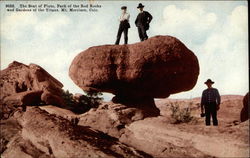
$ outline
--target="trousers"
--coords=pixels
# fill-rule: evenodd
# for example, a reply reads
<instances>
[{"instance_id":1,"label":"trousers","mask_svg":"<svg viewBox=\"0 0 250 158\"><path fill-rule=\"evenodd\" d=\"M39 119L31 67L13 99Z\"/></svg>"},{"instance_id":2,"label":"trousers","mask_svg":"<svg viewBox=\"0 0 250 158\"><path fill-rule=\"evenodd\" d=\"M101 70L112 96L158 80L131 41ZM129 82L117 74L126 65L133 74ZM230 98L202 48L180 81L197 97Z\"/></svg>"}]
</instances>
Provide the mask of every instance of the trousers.
<instances>
[{"instance_id":1,"label":"trousers","mask_svg":"<svg viewBox=\"0 0 250 158\"><path fill-rule=\"evenodd\" d=\"M120 43L120 39L123 31L124 35L124 44L127 44L128 42L128 29L129 28L125 27L120 26L118 30L117 37L115 44L119 45L118 44Z\"/></svg>"},{"instance_id":2,"label":"trousers","mask_svg":"<svg viewBox=\"0 0 250 158\"><path fill-rule=\"evenodd\" d=\"M148 38L146 31L146 30L145 26L141 25L139 25L138 27L137 25L139 37L141 41L147 40Z\"/></svg>"},{"instance_id":3,"label":"trousers","mask_svg":"<svg viewBox=\"0 0 250 158\"><path fill-rule=\"evenodd\" d=\"M205 118L206 116L205 121L206 125L209 126L211 121L211 115L213 120L213 125L216 126L218 125L217 112L217 106L216 102L211 102L213 103L206 103L205 106Z\"/></svg>"}]
</instances>

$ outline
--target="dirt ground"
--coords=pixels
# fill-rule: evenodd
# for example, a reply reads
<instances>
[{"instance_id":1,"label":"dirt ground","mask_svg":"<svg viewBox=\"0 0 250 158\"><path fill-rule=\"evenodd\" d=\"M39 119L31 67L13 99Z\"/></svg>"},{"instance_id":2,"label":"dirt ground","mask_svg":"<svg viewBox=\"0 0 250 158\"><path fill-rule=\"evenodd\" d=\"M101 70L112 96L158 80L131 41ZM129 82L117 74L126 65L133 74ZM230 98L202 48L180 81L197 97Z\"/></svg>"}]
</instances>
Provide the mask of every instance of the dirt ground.
<instances>
[{"instance_id":1,"label":"dirt ground","mask_svg":"<svg viewBox=\"0 0 250 158\"><path fill-rule=\"evenodd\" d=\"M7 120L1 121L1 157L49 157L53 158L63 156L63 151L70 151L66 155L67 158L73 155L85 155L101 157L103 156L114 157L118 156L123 157L194 157L249 157L249 120L244 122L240 122L240 111L242 107L242 102L243 96L228 95L222 97L222 101L221 108L218 113L219 126L205 126L204 118L200 118L200 98L188 99L166 99L156 100L156 104L161 112L161 116L155 117L150 117L125 125L123 134L117 138L108 135L103 131L82 125L77 125L77 122L72 122L76 118L80 118L82 115L77 115L68 110L53 106L44 106L37 108L28 108L29 110L23 114L17 113L11 118ZM183 123L173 124L171 116L171 110L170 105L178 105L182 108L189 107L193 118L189 123ZM103 123L101 119L96 118L97 122ZM71 148L75 152L70 152ZM86 149L81 147L85 145Z\"/></svg>"}]
</instances>

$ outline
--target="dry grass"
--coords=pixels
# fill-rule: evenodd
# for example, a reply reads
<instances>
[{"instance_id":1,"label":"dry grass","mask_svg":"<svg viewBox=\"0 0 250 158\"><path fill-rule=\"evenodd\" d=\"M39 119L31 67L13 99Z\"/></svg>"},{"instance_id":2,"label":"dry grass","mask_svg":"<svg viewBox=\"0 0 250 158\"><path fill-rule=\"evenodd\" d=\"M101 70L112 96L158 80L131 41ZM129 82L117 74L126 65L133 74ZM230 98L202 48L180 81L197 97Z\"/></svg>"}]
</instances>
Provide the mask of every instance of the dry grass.
<instances>
[{"instance_id":1,"label":"dry grass","mask_svg":"<svg viewBox=\"0 0 250 158\"><path fill-rule=\"evenodd\" d=\"M172 123L175 124L183 123L187 123L193 120L194 118L191 114L191 107L189 106L184 108L180 108L179 104L176 102L174 103L170 103L170 105L171 115L170 115L173 120ZM190 104L192 104L191 102Z\"/></svg>"}]
</instances>

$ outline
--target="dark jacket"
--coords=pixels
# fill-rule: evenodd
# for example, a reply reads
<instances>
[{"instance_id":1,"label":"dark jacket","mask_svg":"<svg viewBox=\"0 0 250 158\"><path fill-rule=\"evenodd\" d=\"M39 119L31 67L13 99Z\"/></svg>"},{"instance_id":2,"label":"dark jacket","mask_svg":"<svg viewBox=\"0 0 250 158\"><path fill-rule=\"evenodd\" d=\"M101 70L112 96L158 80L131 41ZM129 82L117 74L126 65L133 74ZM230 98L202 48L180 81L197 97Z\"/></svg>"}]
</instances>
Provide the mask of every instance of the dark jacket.
<instances>
[{"instance_id":1,"label":"dark jacket","mask_svg":"<svg viewBox=\"0 0 250 158\"><path fill-rule=\"evenodd\" d=\"M203 91L201 101L201 105L205 105L210 102L215 102L218 106L221 102L221 100L219 92L216 88L209 88L211 89L207 89Z\"/></svg>"},{"instance_id":2,"label":"dark jacket","mask_svg":"<svg viewBox=\"0 0 250 158\"><path fill-rule=\"evenodd\" d=\"M147 31L149 28L149 24L153 18L151 14L149 12L145 11L141 12L143 13L139 13L135 21L135 25L138 27L140 26L144 26Z\"/></svg>"}]
</instances>

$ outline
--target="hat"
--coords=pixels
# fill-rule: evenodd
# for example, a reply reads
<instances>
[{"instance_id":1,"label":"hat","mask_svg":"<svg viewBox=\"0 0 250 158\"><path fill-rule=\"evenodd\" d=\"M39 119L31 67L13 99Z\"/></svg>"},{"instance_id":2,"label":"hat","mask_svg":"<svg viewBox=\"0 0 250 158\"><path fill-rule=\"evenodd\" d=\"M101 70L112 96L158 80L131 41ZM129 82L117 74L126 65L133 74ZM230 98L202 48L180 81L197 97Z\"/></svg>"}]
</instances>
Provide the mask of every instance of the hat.
<instances>
[{"instance_id":1,"label":"hat","mask_svg":"<svg viewBox=\"0 0 250 158\"><path fill-rule=\"evenodd\" d=\"M127 9L127 6L122 6L121 9Z\"/></svg>"},{"instance_id":2,"label":"hat","mask_svg":"<svg viewBox=\"0 0 250 158\"><path fill-rule=\"evenodd\" d=\"M214 84L214 82L210 79L208 79L205 83L204 81L205 84L209 83Z\"/></svg>"},{"instance_id":3,"label":"hat","mask_svg":"<svg viewBox=\"0 0 250 158\"><path fill-rule=\"evenodd\" d=\"M137 7L138 8L143 8L145 6L140 3L139 4Z\"/></svg>"}]
</instances>

